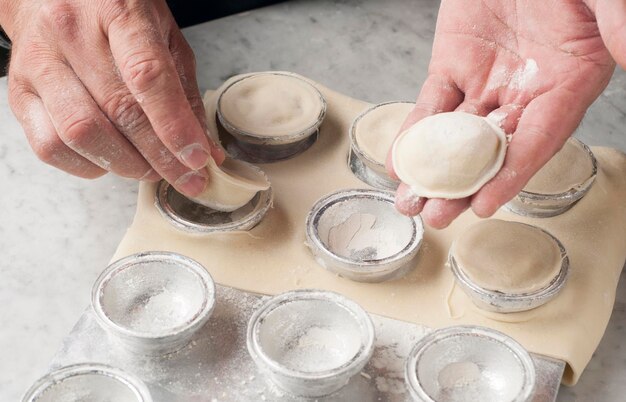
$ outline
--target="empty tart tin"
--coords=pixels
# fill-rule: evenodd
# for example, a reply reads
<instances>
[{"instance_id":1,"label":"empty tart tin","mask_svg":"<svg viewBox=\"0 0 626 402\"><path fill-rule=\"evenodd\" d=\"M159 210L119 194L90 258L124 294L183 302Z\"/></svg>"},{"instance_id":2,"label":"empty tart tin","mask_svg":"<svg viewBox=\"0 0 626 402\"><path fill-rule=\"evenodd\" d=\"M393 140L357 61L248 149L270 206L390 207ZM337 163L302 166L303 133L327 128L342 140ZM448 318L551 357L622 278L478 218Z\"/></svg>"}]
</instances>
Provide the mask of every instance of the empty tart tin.
<instances>
[{"instance_id":1,"label":"empty tart tin","mask_svg":"<svg viewBox=\"0 0 626 402\"><path fill-rule=\"evenodd\" d=\"M249 322L247 333L247 348L256 365L275 384L280 388L295 396L318 397L331 394L346 385L352 376L360 372L370 359L374 348L375 332L371 318L358 304L337 293L319 290L305 289L284 293L269 299L253 314Z\"/></svg>"},{"instance_id":2,"label":"empty tart tin","mask_svg":"<svg viewBox=\"0 0 626 402\"><path fill-rule=\"evenodd\" d=\"M391 148L394 140L404 120L414 106L414 102L400 101L394 101L374 105L357 116L352 123L350 130L351 147L348 161L350 169L360 180L376 188L387 190L395 190L400 183L388 175L385 165L386 155Z\"/></svg>"},{"instance_id":3,"label":"empty tart tin","mask_svg":"<svg viewBox=\"0 0 626 402\"><path fill-rule=\"evenodd\" d=\"M536 374L534 364L530 355L521 345L509 336L488 328L476 326L454 326L433 331L420 340L414 347L406 360L405 379L410 394L415 401L426 402L444 401L519 402L529 401L534 391Z\"/></svg>"},{"instance_id":4,"label":"empty tart tin","mask_svg":"<svg viewBox=\"0 0 626 402\"><path fill-rule=\"evenodd\" d=\"M454 256L454 242L448 256L448 263L457 283L470 298L476 306L483 310L500 313L511 313L530 310L545 304L554 298L565 286L569 273L569 260L566 250L563 245L555 236L543 229L535 226L516 222L510 222L515 224L528 226L540 230L557 246L560 254L560 268L551 281L545 286L536 290L517 293L509 293L488 289L474 282ZM511 267L502 267L506 270Z\"/></svg>"},{"instance_id":5,"label":"empty tart tin","mask_svg":"<svg viewBox=\"0 0 626 402\"><path fill-rule=\"evenodd\" d=\"M167 181L163 180L157 186L155 197L155 205L163 217L172 225L181 230L193 233L205 233L239 231L246 231L255 227L263 218L271 207L273 199L273 192L271 187L256 194L249 203L234 211L230 212L218 211L192 201L177 191Z\"/></svg>"},{"instance_id":6,"label":"empty tart tin","mask_svg":"<svg viewBox=\"0 0 626 402\"><path fill-rule=\"evenodd\" d=\"M352 280L362 282L378 282L402 276L415 265L413 261L419 250L424 235L424 227L420 216L408 217L399 213L394 206L394 197L392 193L383 191L366 189L351 189L338 191L324 197L315 203L306 220L306 230L307 244L319 264L330 271Z\"/></svg>"},{"instance_id":7,"label":"empty tart tin","mask_svg":"<svg viewBox=\"0 0 626 402\"><path fill-rule=\"evenodd\" d=\"M591 149L585 144L572 136L562 150L554 156L552 160L537 173L519 194L505 205L504 209L519 215L537 218L546 218L562 214L574 206L580 199L586 195L594 183L597 173L597 161ZM564 188L564 175L577 174L578 178ZM552 184L561 190L555 191L545 191L546 184ZM540 183L545 180L549 183ZM560 172L562 168L566 173Z\"/></svg>"},{"instance_id":8,"label":"empty tart tin","mask_svg":"<svg viewBox=\"0 0 626 402\"><path fill-rule=\"evenodd\" d=\"M265 72L248 75L233 82L219 95L217 105L217 115L219 123L235 140L227 147L231 153L244 160L257 163L268 163L288 159L295 156L309 148L317 140L319 128L326 114L327 104L325 98L316 87L304 79L293 74L278 72ZM302 113L305 106L311 107L311 116L296 123L294 117L300 117L292 113ZM237 113L246 116L244 121L237 122ZM279 126L273 131L267 127L273 124ZM272 97L271 101L263 100L263 97ZM289 85L294 92L289 92ZM230 146L235 146L234 152ZM255 107L259 112L255 113Z\"/></svg>"},{"instance_id":9,"label":"empty tart tin","mask_svg":"<svg viewBox=\"0 0 626 402\"><path fill-rule=\"evenodd\" d=\"M46 402L79 401L102 402L106 401L125 402L153 402L150 394L144 383L137 377L121 370L107 365L92 363L82 363L66 366L49 373L35 382L23 397L22 402Z\"/></svg>"},{"instance_id":10,"label":"empty tart tin","mask_svg":"<svg viewBox=\"0 0 626 402\"><path fill-rule=\"evenodd\" d=\"M138 354L161 355L173 352L182 348L189 342L193 334L207 322L215 305L215 285L210 275L202 265L191 259L180 254L154 251L135 254L121 259L108 266L97 279L93 287L91 300L93 311L98 322L109 335L130 351Z\"/></svg>"}]
</instances>

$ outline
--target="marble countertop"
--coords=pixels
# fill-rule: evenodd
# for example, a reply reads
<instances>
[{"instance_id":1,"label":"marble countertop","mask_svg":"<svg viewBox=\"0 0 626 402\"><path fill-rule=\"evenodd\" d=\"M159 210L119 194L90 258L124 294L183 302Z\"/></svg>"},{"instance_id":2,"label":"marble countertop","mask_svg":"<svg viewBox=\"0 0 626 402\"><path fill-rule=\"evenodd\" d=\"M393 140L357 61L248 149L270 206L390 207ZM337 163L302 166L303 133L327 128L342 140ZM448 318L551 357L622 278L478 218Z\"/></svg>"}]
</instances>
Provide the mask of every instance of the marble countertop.
<instances>
[{"instance_id":1,"label":"marble countertop","mask_svg":"<svg viewBox=\"0 0 626 402\"><path fill-rule=\"evenodd\" d=\"M46 372L48 363L88 303L91 286L97 275L104 269L132 219L137 195L137 183L111 176L89 181L71 177L40 162L31 151L7 103L7 83L4 77L0 84L0 245L0 401L17 401L31 383ZM276 70L294 71L351 96L372 102L414 98L426 74L438 5L436 0L394 0L389 2L361 0L311 0L290 2L187 28L184 32L197 55L199 84L202 90L216 87L232 75L249 71ZM626 348L620 344L626 337L626 280L621 280L612 317L605 336L578 385L561 390L559 401L618 401L626 394ZM617 70L610 85L591 108L577 133L579 138L591 145L607 145L626 151L626 73Z\"/></svg>"}]
</instances>

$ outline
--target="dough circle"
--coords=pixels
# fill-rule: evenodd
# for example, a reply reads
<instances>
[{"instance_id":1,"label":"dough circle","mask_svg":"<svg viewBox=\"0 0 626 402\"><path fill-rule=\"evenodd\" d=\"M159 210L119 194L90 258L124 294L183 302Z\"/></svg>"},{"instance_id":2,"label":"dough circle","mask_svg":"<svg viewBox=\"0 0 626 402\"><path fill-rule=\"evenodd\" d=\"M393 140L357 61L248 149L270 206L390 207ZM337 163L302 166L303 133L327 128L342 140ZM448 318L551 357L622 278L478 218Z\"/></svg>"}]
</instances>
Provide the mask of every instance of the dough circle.
<instances>
[{"instance_id":1,"label":"dough circle","mask_svg":"<svg viewBox=\"0 0 626 402\"><path fill-rule=\"evenodd\" d=\"M452 199L463 198L473 194L497 174L503 163L507 144L505 132L486 118L463 112L449 112L434 115L424 118L399 135L393 146L393 164L395 172L401 181L409 185L416 194L423 197Z\"/></svg>"},{"instance_id":2,"label":"dough circle","mask_svg":"<svg viewBox=\"0 0 626 402\"><path fill-rule=\"evenodd\" d=\"M402 125L410 111L414 108L415 104L410 102L391 102L377 105L369 109L356 119L352 128L353 140L361 153L373 162L382 167L384 166L389 152L397 135Z\"/></svg>"},{"instance_id":3,"label":"dough circle","mask_svg":"<svg viewBox=\"0 0 626 402\"><path fill-rule=\"evenodd\" d=\"M209 157L209 163L207 167L208 177L208 184L204 191L199 195L195 197L190 197L193 201L206 206L215 210L229 212L236 210L242 207L246 204L260 191L266 190L270 187L270 183L266 175L258 168L245 162L229 158L225 159L219 168L213 159Z\"/></svg>"},{"instance_id":4,"label":"dough circle","mask_svg":"<svg viewBox=\"0 0 626 402\"><path fill-rule=\"evenodd\" d=\"M563 193L583 187L594 175L593 161L591 156L580 141L570 137L561 150L554 155L531 179L522 191L538 194L554 195Z\"/></svg>"},{"instance_id":5,"label":"dough circle","mask_svg":"<svg viewBox=\"0 0 626 402\"><path fill-rule=\"evenodd\" d=\"M478 222L462 232L452 244L450 253L459 267L473 283L485 289L510 294L532 293L548 286L560 272L562 263L562 254L558 243L548 234L539 228L526 224L496 219L491 219Z\"/></svg>"},{"instance_id":6,"label":"dough circle","mask_svg":"<svg viewBox=\"0 0 626 402\"><path fill-rule=\"evenodd\" d=\"M224 91L219 101L218 107L221 118L236 130L255 137L278 137L295 135L312 129L318 125L325 112L326 106L322 95L314 86L302 79L288 74L266 73L259 73L244 78L234 83Z\"/></svg>"}]
</instances>

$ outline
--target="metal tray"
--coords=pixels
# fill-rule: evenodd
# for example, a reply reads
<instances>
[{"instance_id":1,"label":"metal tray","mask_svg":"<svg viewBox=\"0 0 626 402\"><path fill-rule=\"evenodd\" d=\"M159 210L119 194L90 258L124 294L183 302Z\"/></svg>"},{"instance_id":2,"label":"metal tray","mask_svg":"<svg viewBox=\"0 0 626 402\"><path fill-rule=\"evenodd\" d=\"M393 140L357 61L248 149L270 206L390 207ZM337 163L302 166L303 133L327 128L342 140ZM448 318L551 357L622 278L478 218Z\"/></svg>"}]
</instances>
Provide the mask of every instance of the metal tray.
<instances>
[{"instance_id":1,"label":"metal tray","mask_svg":"<svg viewBox=\"0 0 626 402\"><path fill-rule=\"evenodd\" d=\"M127 352L104 332L96 322L93 312L88 308L65 340L61 349L53 359L50 369L81 362L93 362L109 364L135 374L147 384L155 402L297 401L307 400L286 394L267 382L264 376L258 372L246 348L246 330L249 317L266 297L218 285L215 309L207 324L195 334L192 341L180 351L160 357L134 355ZM346 387L334 394L317 400L321 401L387 401L392 402L409 400L403 376L404 361L414 344L430 330L426 327L371 314L375 326L376 342L373 356L361 374L353 377ZM565 362L538 355L532 355L537 371L537 385L532 402L554 402L558 392Z\"/></svg>"}]
</instances>

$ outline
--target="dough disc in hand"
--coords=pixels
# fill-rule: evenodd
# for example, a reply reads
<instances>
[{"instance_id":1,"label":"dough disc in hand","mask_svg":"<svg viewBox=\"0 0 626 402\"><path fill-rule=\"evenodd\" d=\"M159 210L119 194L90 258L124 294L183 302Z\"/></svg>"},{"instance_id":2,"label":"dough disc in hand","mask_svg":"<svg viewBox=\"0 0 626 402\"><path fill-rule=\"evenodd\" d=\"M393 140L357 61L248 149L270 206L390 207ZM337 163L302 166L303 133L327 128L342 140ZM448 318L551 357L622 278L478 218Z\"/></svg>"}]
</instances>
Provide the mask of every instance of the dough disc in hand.
<instances>
[{"instance_id":1,"label":"dough disc in hand","mask_svg":"<svg viewBox=\"0 0 626 402\"><path fill-rule=\"evenodd\" d=\"M437 114L424 118L400 134L393 147L393 164L395 172L401 181L409 185L416 194L423 197L452 199L463 198L473 194L498 173L504 161L507 143L505 132L484 117L462 112L450 112Z\"/></svg>"},{"instance_id":2,"label":"dough disc in hand","mask_svg":"<svg viewBox=\"0 0 626 402\"><path fill-rule=\"evenodd\" d=\"M209 181L207 187L201 194L190 199L215 210L229 212L239 209L249 202L260 191L267 190L270 186L270 182L264 173L259 169L247 163L233 159L227 158L219 168L214 161L211 157L207 169L209 176Z\"/></svg>"},{"instance_id":3,"label":"dough disc in hand","mask_svg":"<svg viewBox=\"0 0 626 402\"><path fill-rule=\"evenodd\" d=\"M561 250L557 242L549 235L539 228L526 224L495 219L481 221L469 227L454 241L451 247L451 253L460 269L466 274L473 283L485 289L511 294L518 294L534 292L547 287L561 270L562 259Z\"/></svg>"}]
</instances>

